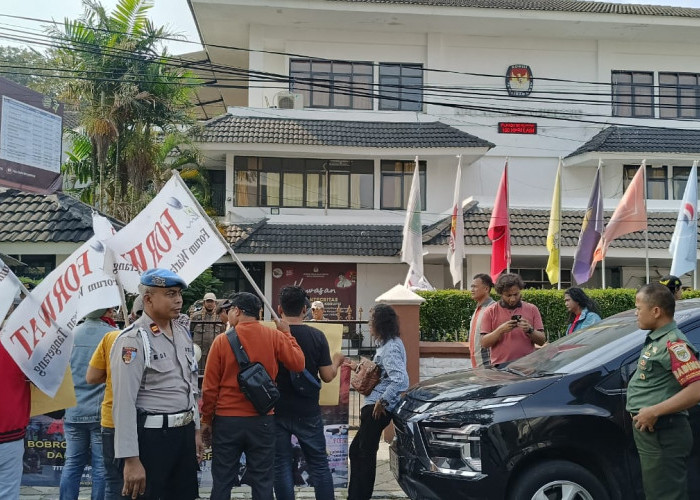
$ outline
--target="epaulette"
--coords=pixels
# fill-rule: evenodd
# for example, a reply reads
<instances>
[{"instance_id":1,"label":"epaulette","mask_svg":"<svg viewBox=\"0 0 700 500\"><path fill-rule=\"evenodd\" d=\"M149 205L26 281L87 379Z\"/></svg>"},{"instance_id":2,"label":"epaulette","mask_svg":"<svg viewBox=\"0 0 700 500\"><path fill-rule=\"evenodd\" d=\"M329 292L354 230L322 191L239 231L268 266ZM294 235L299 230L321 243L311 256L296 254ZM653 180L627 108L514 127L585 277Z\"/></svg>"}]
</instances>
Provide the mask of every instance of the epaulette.
<instances>
[{"instance_id":1,"label":"epaulette","mask_svg":"<svg viewBox=\"0 0 700 500\"><path fill-rule=\"evenodd\" d=\"M138 330L134 328L136 326L132 323L120 332L117 338L124 336L131 338L135 338L137 335Z\"/></svg>"}]
</instances>

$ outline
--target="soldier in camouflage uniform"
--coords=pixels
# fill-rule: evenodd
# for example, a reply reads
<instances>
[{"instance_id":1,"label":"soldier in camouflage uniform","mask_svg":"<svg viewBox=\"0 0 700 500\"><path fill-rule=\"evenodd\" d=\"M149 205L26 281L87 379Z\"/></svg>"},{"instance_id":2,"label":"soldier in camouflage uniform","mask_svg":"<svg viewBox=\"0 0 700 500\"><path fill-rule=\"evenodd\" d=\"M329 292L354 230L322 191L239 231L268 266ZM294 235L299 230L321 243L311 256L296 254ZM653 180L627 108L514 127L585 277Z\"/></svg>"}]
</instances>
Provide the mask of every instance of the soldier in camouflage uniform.
<instances>
[{"instance_id":1,"label":"soldier in camouflage uniform","mask_svg":"<svg viewBox=\"0 0 700 500\"><path fill-rule=\"evenodd\" d=\"M204 295L202 309L191 314L190 317L190 329L194 343L200 346L202 353L202 360L201 367L204 368L204 362L214 339L218 334L224 331L225 325L221 321L219 314L217 314L217 300L214 293L209 292Z\"/></svg>"}]
</instances>

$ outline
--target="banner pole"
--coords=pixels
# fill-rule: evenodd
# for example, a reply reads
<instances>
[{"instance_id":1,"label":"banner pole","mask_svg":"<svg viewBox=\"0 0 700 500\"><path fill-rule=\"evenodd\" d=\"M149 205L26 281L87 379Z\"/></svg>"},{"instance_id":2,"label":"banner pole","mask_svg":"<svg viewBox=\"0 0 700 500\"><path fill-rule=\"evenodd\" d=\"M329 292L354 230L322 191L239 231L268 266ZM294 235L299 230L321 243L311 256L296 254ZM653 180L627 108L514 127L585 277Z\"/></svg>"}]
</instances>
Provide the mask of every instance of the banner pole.
<instances>
[{"instance_id":1,"label":"banner pole","mask_svg":"<svg viewBox=\"0 0 700 500\"><path fill-rule=\"evenodd\" d=\"M273 310L272 306L266 298L232 248L229 243L224 237L208 215L203 209L196 198L192 194L185 182L182 179L178 171L173 169L172 174L184 189L186 189L197 208L204 219L226 248L228 253L237 264L250 284L252 286L263 303L270 311L273 318L279 320L280 319L276 311Z\"/></svg>"}]
</instances>

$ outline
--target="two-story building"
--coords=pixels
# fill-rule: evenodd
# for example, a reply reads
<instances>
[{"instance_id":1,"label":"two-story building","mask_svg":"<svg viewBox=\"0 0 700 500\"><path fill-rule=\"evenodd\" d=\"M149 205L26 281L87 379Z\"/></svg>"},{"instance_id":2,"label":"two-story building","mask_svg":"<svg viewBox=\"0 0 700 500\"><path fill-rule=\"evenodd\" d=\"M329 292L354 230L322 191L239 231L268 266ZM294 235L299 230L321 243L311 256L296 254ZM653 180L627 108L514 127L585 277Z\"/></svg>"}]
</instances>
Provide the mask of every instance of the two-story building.
<instances>
[{"instance_id":1,"label":"two-story building","mask_svg":"<svg viewBox=\"0 0 700 500\"><path fill-rule=\"evenodd\" d=\"M693 41L700 26L700 9L560 0L522 2L510 0L188 0L205 49L194 65L211 79L200 97L202 114L210 116L198 143L206 155L222 222L230 225L230 238L240 258L251 268L272 300L281 282L296 281L324 294L347 277L355 289L353 308L367 311L375 297L406 277L407 266L399 261L402 227L415 156L419 158L422 192L426 276L437 289L452 286L446 259L448 216L452 203L458 154L462 156L462 192L465 199L465 278L488 270L491 246L486 234L491 207L506 158L509 162L513 270L519 270L531 286L545 286L547 216L559 157L564 158L562 251L563 285L567 286L583 213L598 162L603 161L603 190L606 211L612 211L643 159L647 159L650 279L666 274L671 264L668 245L692 160L700 158L700 55ZM637 286L645 280L645 238L640 232L614 241L606 260L608 286ZM241 280L233 265L221 265L216 272L225 279ZM601 285L599 269L588 285Z\"/></svg>"}]
</instances>

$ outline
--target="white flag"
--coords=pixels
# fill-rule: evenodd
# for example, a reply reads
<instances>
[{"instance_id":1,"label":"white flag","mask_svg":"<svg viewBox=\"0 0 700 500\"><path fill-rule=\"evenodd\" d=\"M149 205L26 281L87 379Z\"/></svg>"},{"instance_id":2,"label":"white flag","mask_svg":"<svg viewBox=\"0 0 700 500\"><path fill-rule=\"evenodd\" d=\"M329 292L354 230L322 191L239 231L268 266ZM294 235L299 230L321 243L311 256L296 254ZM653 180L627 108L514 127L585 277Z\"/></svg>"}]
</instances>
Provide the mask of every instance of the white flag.
<instances>
[{"instance_id":1,"label":"white flag","mask_svg":"<svg viewBox=\"0 0 700 500\"><path fill-rule=\"evenodd\" d=\"M223 237L209 222L208 216L199 209L199 205L178 175L175 172L156 197L126 226L113 235L101 241L105 247L105 269L115 277L128 292L137 293L141 272L157 267L169 269L177 274L189 284L205 270L218 260L227 250Z\"/></svg>"},{"instance_id":2,"label":"white flag","mask_svg":"<svg viewBox=\"0 0 700 500\"><path fill-rule=\"evenodd\" d=\"M0 258L0 324L4 320L8 312L14 301L19 295L21 288L21 283L19 280L5 263Z\"/></svg>"},{"instance_id":3,"label":"white flag","mask_svg":"<svg viewBox=\"0 0 700 500\"><path fill-rule=\"evenodd\" d=\"M461 194L461 166L462 156L459 155L456 178L451 220L450 238L447 252L447 256L454 285L463 280L464 231L463 208Z\"/></svg>"},{"instance_id":4,"label":"white flag","mask_svg":"<svg viewBox=\"0 0 700 500\"><path fill-rule=\"evenodd\" d=\"M423 266L422 243L421 206L419 166L418 156L415 159L415 168L406 209L406 217L403 232L403 239L401 251L401 261L410 265L405 284L406 287L415 287L419 285L419 281L424 277Z\"/></svg>"},{"instance_id":5,"label":"white flag","mask_svg":"<svg viewBox=\"0 0 700 500\"><path fill-rule=\"evenodd\" d=\"M25 374L41 391L53 397L60 386L68 364L73 343L72 330L83 316L89 312L119 304L119 290L114 280L103 272L104 246L93 236L46 277L17 307L10 316L0 334L0 339L8 352Z\"/></svg>"},{"instance_id":6,"label":"white flag","mask_svg":"<svg viewBox=\"0 0 700 500\"><path fill-rule=\"evenodd\" d=\"M697 159L693 164L685 189L674 232L671 239L669 250L672 256L671 275L680 276L691 271L695 271L697 263L697 202L698 198L697 187Z\"/></svg>"}]
</instances>

